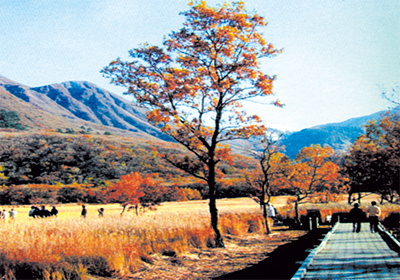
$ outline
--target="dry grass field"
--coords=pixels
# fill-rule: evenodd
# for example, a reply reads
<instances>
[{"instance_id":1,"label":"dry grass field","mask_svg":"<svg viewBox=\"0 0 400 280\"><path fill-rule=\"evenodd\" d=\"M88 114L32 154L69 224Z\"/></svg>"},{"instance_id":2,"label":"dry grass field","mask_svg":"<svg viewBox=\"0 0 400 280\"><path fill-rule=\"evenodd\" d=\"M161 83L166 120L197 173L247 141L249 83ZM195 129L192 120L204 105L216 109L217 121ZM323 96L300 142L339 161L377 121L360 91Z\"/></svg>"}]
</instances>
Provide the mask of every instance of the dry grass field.
<instances>
[{"instance_id":1,"label":"dry grass field","mask_svg":"<svg viewBox=\"0 0 400 280\"><path fill-rule=\"evenodd\" d=\"M80 217L81 205L57 205L59 212L58 217L35 219L28 217L29 206L13 206L18 212L16 220L1 221L0 228L0 275L2 279L34 278L39 279L80 279L113 278L146 279L207 279L245 268L265 259L267 254L279 246L292 241L306 233L302 231L274 228L272 235L265 235L263 222L259 205L249 198L217 200L220 217L220 226L225 238L226 249L211 249L213 233L209 225L208 201L172 202L164 203L154 211L147 211L137 216L133 210L120 215L122 208L119 204L101 205L87 205L88 213L86 218ZM320 207L324 216L334 212L348 211L351 207L342 202L324 205L308 204L302 206L300 211L304 212L308 208ZM294 216L287 203L287 197L279 197L271 200L282 216ZM105 208L104 217L99 217L97 210L101 207ZM367 206L368 200L376 198L368 198L363 205ZM12 206L5 206L3 209L10 210ZM389 210L400 212L398 207Z\"/></svg>"}]
</instances>

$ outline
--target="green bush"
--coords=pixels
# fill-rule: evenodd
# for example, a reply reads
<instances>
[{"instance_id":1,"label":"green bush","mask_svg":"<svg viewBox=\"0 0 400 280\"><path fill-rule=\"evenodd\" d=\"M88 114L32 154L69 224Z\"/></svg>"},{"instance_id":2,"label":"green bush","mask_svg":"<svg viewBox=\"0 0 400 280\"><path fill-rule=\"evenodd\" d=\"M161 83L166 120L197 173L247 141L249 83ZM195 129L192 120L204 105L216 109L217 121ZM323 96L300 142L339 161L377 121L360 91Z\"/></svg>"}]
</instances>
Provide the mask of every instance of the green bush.
<instances>
[{"instance_id":1,"label":"green bush","mask_svg":"<svg viewBox=\"0 0 400 280\"><path fill-rule=\"evenodd\" d=\"M12 128L20 130L24 130L25 128L20 122L20 118L18 114L17 113L13 111L9 111L2 109L0 109L0 128Z\"/></svg>"}]
</instances>

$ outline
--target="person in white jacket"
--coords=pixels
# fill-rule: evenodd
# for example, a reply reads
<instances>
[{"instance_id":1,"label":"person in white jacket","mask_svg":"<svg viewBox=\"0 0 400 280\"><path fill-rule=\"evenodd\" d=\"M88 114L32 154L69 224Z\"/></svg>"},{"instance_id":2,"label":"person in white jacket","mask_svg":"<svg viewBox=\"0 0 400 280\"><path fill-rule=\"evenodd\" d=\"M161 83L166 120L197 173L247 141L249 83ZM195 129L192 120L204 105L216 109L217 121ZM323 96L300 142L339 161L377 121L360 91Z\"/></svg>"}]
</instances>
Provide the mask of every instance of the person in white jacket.
<instances>
[{"instance_id":1,"label":"person in white jacket","mask_svg":"<svg viewBox=\"0 0 400 280\"><path fill-rule=\"evenodd\" d=\"M372 201L371 204L372 205L368 207L367 212L369 220L370 226L370 231L373 232L378 232L378 229L379 217L381 213L381 210L377 205L375 201Z\"/></svg>"},{"instance_id":2,"label":"person in white jacket","mask_svg":"<svg viewBox=\"0 0 400 280\"><path fill-rule=\"evenodd\" d=\"M1 213L0 212L1 218L2 219L5 221L7 221L9 216L7 211L5 210L7 209L3 209L3 211L0 211Z\"/></svg>"},{"instance_id":3,"label":"person in white jacket","mask_svg":"<svg viewBox=\"0 0 400 280\"><path fill-rule=\"evenodd\" d=\"M272 204L270 203L268 203L267 206L267 211L268 219L267 217L268 223L271 227L274 223L276 216L276 211Z\"/></svg>"}]
</instances>

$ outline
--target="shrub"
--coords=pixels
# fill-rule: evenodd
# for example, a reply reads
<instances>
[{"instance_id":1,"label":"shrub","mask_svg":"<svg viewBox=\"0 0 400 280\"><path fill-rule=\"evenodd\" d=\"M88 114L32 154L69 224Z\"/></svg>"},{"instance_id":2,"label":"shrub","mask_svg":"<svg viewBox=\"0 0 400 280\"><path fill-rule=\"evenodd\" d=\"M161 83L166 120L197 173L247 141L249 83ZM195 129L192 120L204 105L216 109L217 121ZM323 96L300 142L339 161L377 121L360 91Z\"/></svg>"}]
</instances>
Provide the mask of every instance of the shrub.
<instances>
[{"instance_id":1,"label":"shrub","mask_svg":"<svg viewBox=\"0 0 400 280\"><path fill-rule=\"evenodd\" d=\"M59 201L61 203L74 203L83 201L85 195L84 191L75 187L63 187L61 188L60 188L57 194L57 201Z\"/></svg>"},{"instance_id":2,"label":"shrub","mask_svg":"<svg viewBox=\"0 0 400 280\"><path fill-rule=\"evenodd\" d=\"M18 130L24 130L25 128L20 122L20 118L17 112L13 111L9 111L2 109L0 109L0 128L14 128Z\"/></svg>"}]
</instances>

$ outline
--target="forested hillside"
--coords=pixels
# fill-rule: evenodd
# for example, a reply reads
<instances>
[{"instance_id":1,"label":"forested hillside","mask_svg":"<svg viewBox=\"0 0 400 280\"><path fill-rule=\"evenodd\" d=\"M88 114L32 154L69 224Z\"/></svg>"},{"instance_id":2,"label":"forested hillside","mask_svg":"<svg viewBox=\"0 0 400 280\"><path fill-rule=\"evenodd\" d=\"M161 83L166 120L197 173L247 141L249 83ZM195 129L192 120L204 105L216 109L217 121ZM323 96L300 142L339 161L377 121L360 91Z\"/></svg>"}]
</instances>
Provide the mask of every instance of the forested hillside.
<instances>
[{"instance_id":1,"label":"forested hillside","mask_svg":"<svg viewBox=\"0 0 400 280\"><path fill-rule=\"evenodd\" d=\"M2 133L0 144L0 185L6 186L35 184L44 185L61 186L73 184L86 185L93 189L104 187L124 175L136 172L149 175L155 174L162 179L163 185L175 185L181 187L195 188L202 192L202 196L207 196L203 181L196 180L157 157L155 153L172 152L180 153L185 152L173 143L152 141L136 138L127 138L115 136L79 135L52 133L23 133ZM241 179L241 170L255 168L257 163L247 157L235 156L234 164L230 165L221 165L222 172L227 175L225 189L222 195L228 191L226 188L234 187L239 189L230 191L232 196L239 196L240 190L245 187ZM241 195L245 195L244 189Z\"/></svg>"}]
</instances>

